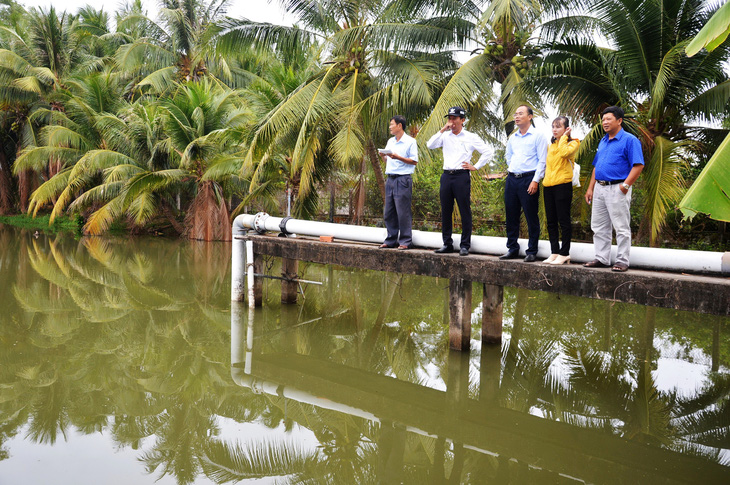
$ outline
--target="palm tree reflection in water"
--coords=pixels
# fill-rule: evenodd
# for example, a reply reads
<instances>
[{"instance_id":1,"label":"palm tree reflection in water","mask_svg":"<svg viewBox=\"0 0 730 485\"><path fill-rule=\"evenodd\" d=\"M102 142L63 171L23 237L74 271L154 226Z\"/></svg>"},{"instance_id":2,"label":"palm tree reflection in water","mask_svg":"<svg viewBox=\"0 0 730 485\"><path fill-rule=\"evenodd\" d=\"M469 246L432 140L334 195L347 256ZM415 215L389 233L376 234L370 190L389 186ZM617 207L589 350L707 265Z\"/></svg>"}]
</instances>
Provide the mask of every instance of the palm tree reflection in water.
<instances>
[{"instance_id":1,"label":"palm tree reflection in water","mask_svg":"<svg viewBox=\"0 0 730 485\"><path fill-rule=\"evenodd\" d=\"M505 291L505 347L484 346L468 355L448 353L448 329L442 320L446 281L302 264L303 277L326 281L325 286L307 288L299 306L280 306L276 285L267 283L265 308L256 310L253 364L281 361L271 371L283 378L300 376L280 384L317 395L309 382L347 382L345 398L363 396L363 386L384 384L383 391L358 402L361 409L384 409L392 413L378 419L328 408L278 394L259 394L233 384L230 373L229 245L176 241L39 238L0 229L0 241L6 249L0 256L1 299L11 320L0 328L0 386L1 444L25 427L28 439L51 444L74 428L86 434L109 432L117 446L137 449L149 473L174 476L178 483L192 483L203 474L219 483L273 476L290 483L423 483L544 482L556 479L563 463L535 466L525 454L490 454L470 443L469 435L442 433L477 406L482 417L512 409L518 416L541 415L545 422L561 421L644 444L702 458L702 464L723 463L722 450L730 448L728 431L730 380L720 361L730 355L729 343L720 339L724 321L628 305L615 305L523 291ZM712 357L718 373L708 369L703 387L690 394L657 389L655 371L660 354L656 342L676 342ZM445 404L432 423L420 428L404 424L422 406L426 409L434 403L407 401L427 389ZM224 419L280 430L264 438L232 440L220 426ZM318 439L316 448L298 440L306 428ZM400 402L382 401L391 385ZM291 436L281 440L281 429Z\"/></svg>"}]
</instances>

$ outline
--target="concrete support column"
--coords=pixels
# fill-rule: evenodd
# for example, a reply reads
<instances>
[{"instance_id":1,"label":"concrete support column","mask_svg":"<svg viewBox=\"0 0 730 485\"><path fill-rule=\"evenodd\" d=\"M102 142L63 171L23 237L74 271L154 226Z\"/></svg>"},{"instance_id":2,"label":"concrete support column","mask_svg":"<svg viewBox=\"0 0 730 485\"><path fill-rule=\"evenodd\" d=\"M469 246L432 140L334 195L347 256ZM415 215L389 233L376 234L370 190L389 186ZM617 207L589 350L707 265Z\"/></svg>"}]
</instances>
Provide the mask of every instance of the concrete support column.
<instances>
[{"instance_id":1,"label":"concrete support column","mask_svg":"<svg viewBox=\"0 0 730 485\"><path fill-rule=\"evenodd\" d=\"M281 303L292 304L297 302L298 292L298 282L294 281L282 281L281 286ZM294 279L298 278L298 265L299 261L294 259L282 258L282 277L287 278Z\"/></svg>"},{"instance_id":2,"label":"concrete support column","mask_svg":"<svg viewBox=\"0 0 730 485\"><path fill-rule=\"evenodd\" d=\"M482 321L482 343L495 344L501 343L502 339L503 325L503 287L497 285L483 284Z\"/></svg>"},{"instance_id":3,"label":"concrete support column","mask_svg":"<svg viewBox=\"0 0 730 485\"><path fill-rule=\"evenodd\" d=\"M254 301L256 307L261 307L263 299L263 277L254 277ZM263 256L259 254L254 254L253 262L254 264L254 274L264 274L264 263Z\"/></svg>"},{"instance_id":4,"label":"concrete support column","mask_svg":"<svg viewBox=\"0 0 730 485\"><path fill-rule=\"evenodd\" d=\"M449 281L449 301L450 315L449 336L450 348L454 350L469 350L470 346L471 328L471 312L472 290L472 282L460 279L454 278Z\"/></svg>"}]
</instances>

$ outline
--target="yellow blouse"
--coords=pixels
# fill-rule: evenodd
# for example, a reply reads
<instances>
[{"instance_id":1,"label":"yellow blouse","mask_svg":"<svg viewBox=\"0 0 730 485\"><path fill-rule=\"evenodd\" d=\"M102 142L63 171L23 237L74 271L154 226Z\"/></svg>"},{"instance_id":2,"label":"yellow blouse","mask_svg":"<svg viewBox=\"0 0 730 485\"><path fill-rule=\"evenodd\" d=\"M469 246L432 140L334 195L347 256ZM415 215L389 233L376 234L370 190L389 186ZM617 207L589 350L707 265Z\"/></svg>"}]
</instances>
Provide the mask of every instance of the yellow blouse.
<instances>
[{"instance_id":1,"label":"yellow blouse","mask_svg":"<svg viewBox=\"0 0 730 485\"><path fill-rule=\"evenodd\" d=\"M573 139L568 141L567 135L562 135L560 139L548 146L545 175L543 181L543 185L547 187L571 182L573 177L573 160L580 143L579 139Z\"/></svg>"}]
</instances>

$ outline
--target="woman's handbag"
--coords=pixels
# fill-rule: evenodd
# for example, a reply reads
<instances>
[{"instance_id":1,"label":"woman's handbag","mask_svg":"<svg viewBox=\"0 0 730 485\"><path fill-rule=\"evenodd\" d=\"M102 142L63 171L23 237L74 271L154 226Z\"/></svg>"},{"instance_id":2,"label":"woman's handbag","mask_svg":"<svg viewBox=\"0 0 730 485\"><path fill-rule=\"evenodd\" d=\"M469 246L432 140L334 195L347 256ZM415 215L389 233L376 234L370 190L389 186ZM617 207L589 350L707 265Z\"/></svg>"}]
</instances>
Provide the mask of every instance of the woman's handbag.
<instances>
[{"instance_id":1,"label":"woman's handbag","mask_svg":"<svg viewBox=\"0 0 730 485\"><path fill-rule=\"evenodd\" d=\"M574 162L573 165L573 172L572 185L575 187L579 187L581 186L580 181L580 166L579 164Z\"/></svg>"}]
</instances>

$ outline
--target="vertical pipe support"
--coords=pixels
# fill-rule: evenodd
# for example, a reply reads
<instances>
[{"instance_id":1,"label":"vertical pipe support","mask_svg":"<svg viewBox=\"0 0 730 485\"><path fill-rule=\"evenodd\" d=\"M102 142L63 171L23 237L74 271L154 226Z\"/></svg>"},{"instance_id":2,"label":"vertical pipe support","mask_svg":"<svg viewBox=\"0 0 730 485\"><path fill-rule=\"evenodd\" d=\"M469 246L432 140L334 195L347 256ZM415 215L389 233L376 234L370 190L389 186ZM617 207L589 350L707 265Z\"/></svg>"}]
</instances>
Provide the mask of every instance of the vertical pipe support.
<instances>
[{"instance_id":1,"label":"vertical pipe support","mask_svg":"<svg viewBox=\"0 0 730 485\"><path fill-rule=\"evenodd\" d=\"M238 239L234 237L232 241L231 250L231 300L241 302L245 300L246 288L246 270L245 261L246 243L243 239Z\"/></svg>"},{"instance_id":2,"label":"vertical pipe support","mask_svg":"<svg viewBox=\"0 0 730 485\"><path fill-rule=\"evenodd\" d=\"M253 243L250 239L245 241L246 253L247 282L248 294L248 300L249 308L254 308L255 304L255 291L254 287L255 283L255 276Z\"/></svg>"},{"instance_id":3,"label":"vertical pipe support","mask_svg":"<svg viewBox=\"0 0 730 485\"><path fill-rule=\"evenodd\" d=\"M298 292L298 281L289 281L283 280L281 284L281 303L288 304L294 304L297 302ZM298 271L299 261L294 259L282 258L282 277L290 279L296 279L298 276Z\"/></svg>"},{"instance_id":4,"label":"vertical pipe support","mask_svg":"<svg viewBox=\"0 0 730 485\"><path fill-rule=\"evenodd\" d=\"M248 295L249 305L250 308L258 307L262 306L263 294L263 283L262 278L256 278L254 274L263 274L263 260L262 256L253 254L253 242L250 240L246 240L246 259Z\"/></svg>"},{"instance_id":5,"label":"vertical pipe support","mask_svg":"<svg viewBox=\"0 0 730 485\"><path fill-rule=\"evenodd\" d=\"M501 343L503 330L503 286L487 284L483 284L482 319L482 343L495 344Z\"/></svg>"},{"instance_id":6,"label":"vertical pipe support","mask_svg":"<svg viewBox=\"0 0 730 485\"><path fill-rule=\"evenodd\" d=\"M470 349L471 327L472 282L466 280L455 278L449 280L449 306L450 310L449 343L451 349L464 351Z\"/></svg>"}]
</instances>

